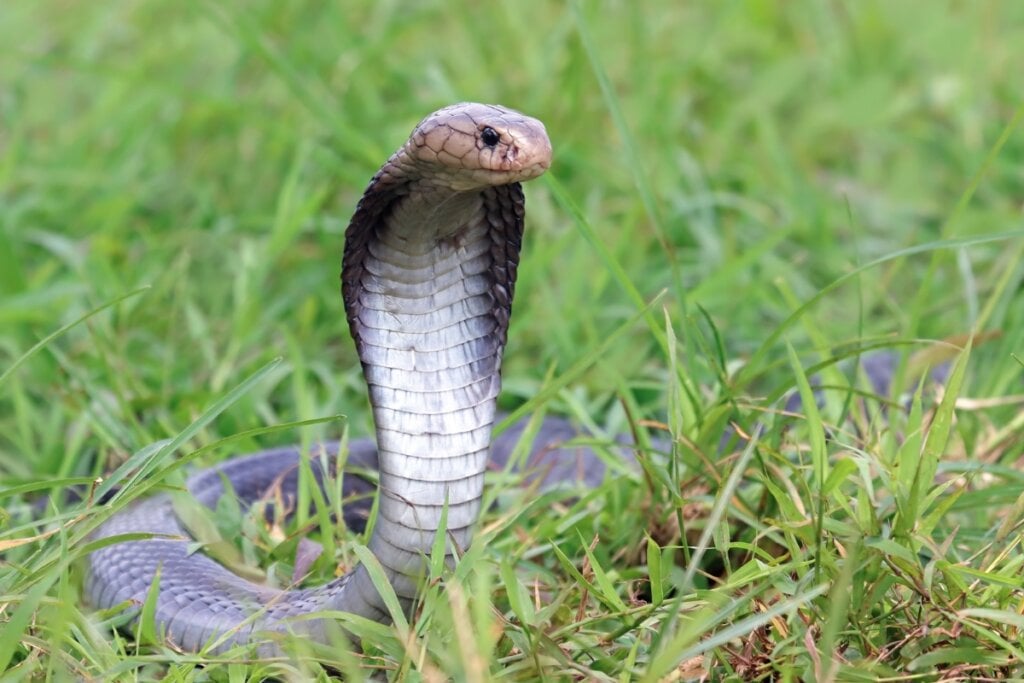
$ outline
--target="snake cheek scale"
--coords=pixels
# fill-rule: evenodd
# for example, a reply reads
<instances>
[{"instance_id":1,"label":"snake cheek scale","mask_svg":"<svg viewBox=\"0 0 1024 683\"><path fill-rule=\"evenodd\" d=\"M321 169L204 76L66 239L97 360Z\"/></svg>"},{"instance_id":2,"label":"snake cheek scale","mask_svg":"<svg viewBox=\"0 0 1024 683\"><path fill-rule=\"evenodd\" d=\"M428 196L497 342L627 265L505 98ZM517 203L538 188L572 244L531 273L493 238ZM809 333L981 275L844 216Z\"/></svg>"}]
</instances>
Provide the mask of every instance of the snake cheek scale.
<instances>
[{"instance_id":1,"label":"snake cheek scale","mask_svg":"<svg viewBox=\"0 0 1024 683\"><path fill-rule=\"evenodd\" d=\"M446 107L426 117L372 178L347 228L340 280L346 313L367 384L376 428L376 444L354 441L350 456L355 462L376 463L379 471L379 515L368 543L406 611L411 605L444 511L452 547L467 548L479 512L521 244L525 207L521 183L542 175L550 165L551 146L542 122L501 106L467 103ZM190 552L190 540L167 495L157 495L120 510L98 529L95 538L150 532L160 537L114 543L91 554L86 589L93 606L106 609L127 602L144 603L159 571L154 622L166 641L181 650L219 652L242 643L260 643L260 652L277 653L275 634L296 633L325 644L338 627L333 620L308 616L325 610L340 611L386 623L391 617L364 566L318 588L281 591L243 579L203 554ZM294 449L275 449L231 460L189 478L188 490L199 503L213 507L228 481L241 502L251 502L279 480L293 487L298 455Z\"/></svg>"}]
</instances>

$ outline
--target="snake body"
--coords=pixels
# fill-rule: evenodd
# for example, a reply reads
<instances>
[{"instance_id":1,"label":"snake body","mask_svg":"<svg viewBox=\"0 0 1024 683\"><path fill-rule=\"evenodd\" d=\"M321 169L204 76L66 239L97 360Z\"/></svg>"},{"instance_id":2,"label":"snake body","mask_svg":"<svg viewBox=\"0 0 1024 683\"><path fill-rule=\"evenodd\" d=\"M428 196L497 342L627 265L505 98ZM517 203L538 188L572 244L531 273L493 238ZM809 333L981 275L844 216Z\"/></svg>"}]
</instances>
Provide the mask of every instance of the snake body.
<instances>
[{"instance_id":1,"label":"snake body","mask_svg":"<svg viewBox=\"0 0 1024 683\"><path fill-rule=\"evenodd\" d=\"M376 448L362 443L352 452L365 460L372 451L379 469L379 509L369 545L405 609L412 604L431 547L443 518L450 548L467 548L479 512L513 295L525 212L521 183L541 175L549 166L552 150L542 122L504 107L471 103L446 107L426 117L371 180L347 228L341 279L347 318L367 382L376 430ZM91 554L87 590L94 605L105 609L128 601L143 604L159 573L154 622L168 640L184 650L219 649L293 631L326 642L333 628L331 619L305 616L334 609L382 622L391 618L364 565L320 588L282 591L245 580L203 554L190 552L191 543L166 494L136 503L109 519L95 534L100 538L140 532L174 537L116 542ZM253 500L298 463L295 450L273 450L234 460L190 478L187 489L202 504L213 506L228 481L241 501Z\"/></svg>"}]
</instances>

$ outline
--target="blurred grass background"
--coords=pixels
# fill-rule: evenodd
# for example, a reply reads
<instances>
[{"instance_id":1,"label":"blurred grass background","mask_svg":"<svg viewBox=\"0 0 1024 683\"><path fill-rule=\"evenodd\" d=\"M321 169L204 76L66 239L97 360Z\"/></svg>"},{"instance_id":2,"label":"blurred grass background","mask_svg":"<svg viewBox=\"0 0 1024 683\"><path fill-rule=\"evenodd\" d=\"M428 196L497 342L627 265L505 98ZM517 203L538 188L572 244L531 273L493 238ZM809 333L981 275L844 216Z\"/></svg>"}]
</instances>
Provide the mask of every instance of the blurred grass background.
<instances>
[{"instance_id":1,"label":"blurred grass background","mask_svg":"<svg viewBox=\"0 0 1024 683\"><path fill-rule=\"evenodd\" d=\"M177 434L219 397L278 355L285 361L199 434L192 445L270 425L346 413L356 433L370 433L364 390L337 291L343 228L369 177L423 115L455 100L498 102L543 119L556 149L551 178L528 186L528 229L505 368L504 408L513 409L542 388L548 368L557 374L585 358L663 289L651 321L673 329L682 350L670 358L650 326L633 325L547 406L614 433L627 430L630 416L670 422L675 438L715 445L707 414L751 424L758 414L741 409L797 386L785 345L792 344L805 368L871 342L927 349L927 340L963 342L972 330L990 335L973 351L963 394L975 408L960 415L951 452L1006 486L977 496L993 506L955 520L976 543L985 542L1016 501L1022 425L1024 136L1016 128L1023 100L1024 4L1007 2L545 2L419 2L331 3L275 0L74 2L14 0L0 5L0 371L25 360L0 382L0 475L5 485L102 474L148 443ZM0 593L19 597L38 576L54 547L21 547L0 562ZM57 663L27 635L9 644L23 676L97 671L95 663ZM338 435L343 425L337 421L240 441L244 450ZM33 345L62 326L144 285L149 288L76 326L25 359ZM18 496L6 498L0 533L24 536ZM794 651L771 659L775 675L803 671L811 655ZM886 260L830 290L828 285L861 265L930 243L939 245ZM603 534L623 540L660 520L635 519ZM1016 662L1020 652L979 638L978 651L991 647ZM822 299L791 324L784 321L817 294ZM730 659L720 653L701 661L709 670ZM48 641L66 653L75 633ZM611 518L631 507L627 496L610 507ZM676 362L691 383L686 393L675 377ZM890 441L878 447L881 461L899 447ZM627 677L643 667L617 659ZM893 393L915 386L909 373ZM1023 604L1019 590L1000 604ZM602 557L619 557L611 540Z\"/></svg>"}]
</instances>

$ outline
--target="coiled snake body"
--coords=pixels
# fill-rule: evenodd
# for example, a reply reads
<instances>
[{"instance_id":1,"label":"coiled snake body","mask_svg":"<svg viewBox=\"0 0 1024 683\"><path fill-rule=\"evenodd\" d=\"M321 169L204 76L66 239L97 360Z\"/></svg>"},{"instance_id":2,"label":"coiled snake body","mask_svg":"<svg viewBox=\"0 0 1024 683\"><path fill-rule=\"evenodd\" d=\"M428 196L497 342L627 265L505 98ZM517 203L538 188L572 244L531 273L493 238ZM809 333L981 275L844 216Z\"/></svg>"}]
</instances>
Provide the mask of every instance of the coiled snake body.
<instances>
[{"instance_id":1,"label":"coiled snake body","mask_svg":"<svg viewBox=\"0 0 1024 683\"><path fill-rule=\"evenodd\" d=\"M466 548L479 512L525 215L521 183L541 175L550 166L551 146L542 123L505 107L462 103L430 114L373 177L347 229L342 271L344 305L368 386L376 428L380 499L378 515L369 545L406 609L414 598L423 566L445 513L447 535L457 547ZM326 641L330 625L326 619L290 619L324 610L337 610L384 622L390 617L364 566L320 588L281 591L244 580L201 553L190 553L190 542L169 537L111 544L91 554L87 590L94 605L104 608L130 601L143 603L159 571L155 621L168 640L184 650L198 650L217 640L216 650L259 639L259 633L292 631ZM221 494L225 477L242 501L255 499L297 462L296 452L278 450L234 460L189 479L189 491L199 502L212 506ZM156 496L115 515L97 531L98 538L139 532L187 538L167 496Z\"/></svg>"}]
</instances>

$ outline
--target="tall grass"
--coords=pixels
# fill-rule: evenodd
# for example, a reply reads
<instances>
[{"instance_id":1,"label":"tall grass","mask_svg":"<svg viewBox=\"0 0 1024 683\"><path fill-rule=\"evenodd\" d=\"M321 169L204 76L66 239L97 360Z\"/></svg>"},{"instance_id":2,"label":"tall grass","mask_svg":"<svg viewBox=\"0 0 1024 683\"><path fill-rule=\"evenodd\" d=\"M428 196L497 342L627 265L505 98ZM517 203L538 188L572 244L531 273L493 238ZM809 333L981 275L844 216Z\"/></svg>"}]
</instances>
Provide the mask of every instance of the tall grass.
<instances>
[{"instance_id":1,"label":"tall grass","mask_svg":"<svg viewBox=\"0 0 1024 683\"><path fill-rule=\"evenodd\" d=\"M769 680L976 679L1024 676L1022 551L1024 391L1023 82L1019 77L1024 7L1016 3L612 2L185 2L15 2L0 3L0 625L0 670L6 679L231 680L385 675L406 680L678 680L694 678ZM91 529L114 510L156 489L179 486L183 469L269 446L369 433L369 410L337 290L342 232L367 179L424 113L459 99L502 102L546 121L556 160L547 180L528 186L528 230L504 369L504 409L567 414L594 431L599 442L627 432L640 442L637 467L615 466L603 486L592 491L530 492L497 478L476 542L453 572L438 567L411 622L394 627L346 624L363 637L362 651L297 649L292 659L180 654L147 633L118 634L121 613L97 613L82 600L82 572ZM240 550L286 576L292 560L252 518ZM357 535L328 528L323 576L365 554ZM897 352L892 388L879 397L864 374L865 352ZM121 492L107 505L58 495L113 472ZM939 363L950 363L944 389L922 379Z\"/></svg>"}]
</instances>

